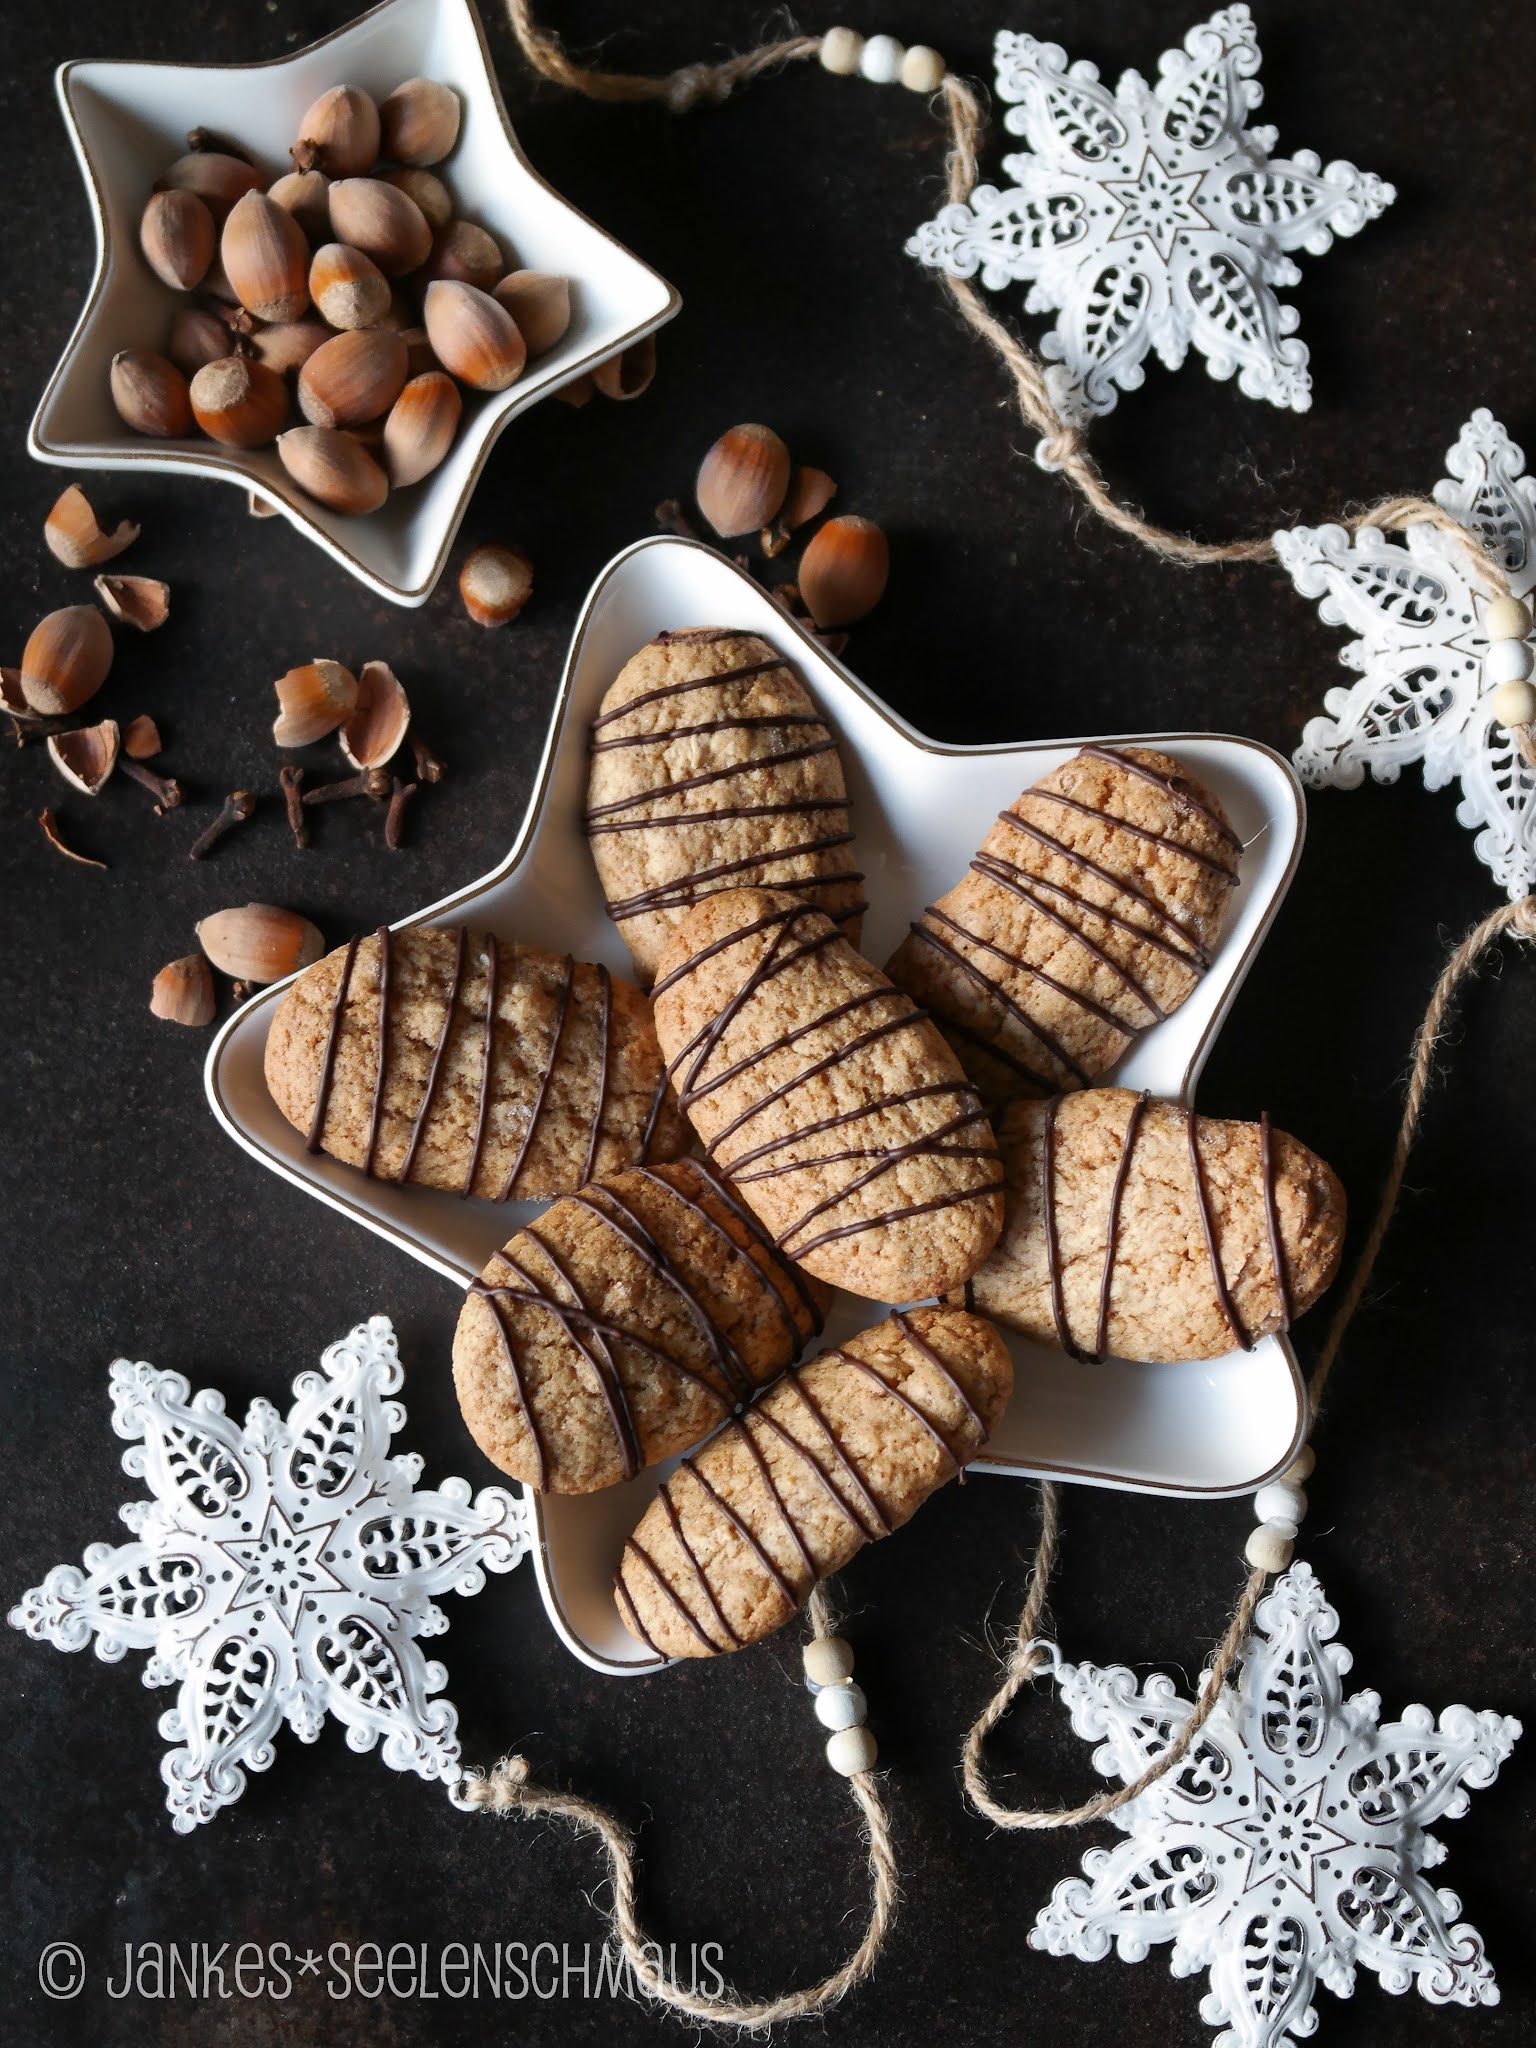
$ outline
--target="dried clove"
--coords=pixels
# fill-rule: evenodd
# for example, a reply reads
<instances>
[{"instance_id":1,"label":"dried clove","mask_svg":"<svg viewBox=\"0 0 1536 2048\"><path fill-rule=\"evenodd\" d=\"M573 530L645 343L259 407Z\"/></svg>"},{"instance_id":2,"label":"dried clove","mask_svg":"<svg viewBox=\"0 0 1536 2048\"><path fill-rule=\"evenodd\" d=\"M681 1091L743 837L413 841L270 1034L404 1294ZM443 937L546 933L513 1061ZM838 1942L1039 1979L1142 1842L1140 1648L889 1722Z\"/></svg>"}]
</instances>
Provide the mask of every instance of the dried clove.
<instances>
[{"instance_id":1,"label":"dried clove","mask_svg":"<svg viewBox=\"0 0 1536 2048\"><path fill-rule=\"evenodd\" d=\"M220 814L208 825L189 850L189 858L200 861L224 835L235 826L249 819L256 807L256 797L249 791L242 790L228 794Z\"/></svg>"},{"instance_id":2,"label":"dried clove","mask_svg":"<svg viewBox=\"0 0 1536 2048\"><path fill-rule=\"evenodd\" d=\"M354 776L318 785L302 793L302 804L307 806L360 796L381 800L389 796L392 778L385 768L363 770Z\"/></svg>"},{"instance_id":3,"label":"dried clove","mask_svg":"<svg viewBox=\"0 0 1536 2048\"><path fill-rule=\"evenodd\" d=\"M150 792L155 799L156 814L161 815L180 806L185 798L182 786L173 778L161 777L141 762L125 754L118 757L117 766L120 771Z\"/></svg>"},{"instance_id":4,"label":"dried clove","mask_svg":"<svg viewBox=\"0 0 1536 2048\"><path fill-rule=\"evenodd\" d=\"M392 778L393 785L385 820L384 839L386 847L390 850L399 850L405 810L416 794L419 786L416 782L403 783L397 778Z\"/></svg>"},{"instance_id":5,"label":"dried clove","mask_svg":"<svg viewBox=\"0 0 1536 2048\"><path fill-rule=\"evenodd\" d=\"M670 498L662 501L655 507L653 515L658 526L681 537L692 539L700 538L698 530L689 519L678 499Z\"/></svg>"},{"instance_id":6,"label":"dried clove","mask_svg":"<svg viewBox=\"0 0 1536 2048\"><path fill-rule=\"evenodd\" d=\"M297 850L305 850L308 845L308 833L303 811L303 769L296 765L286 765L279 771L279 780L286 808L287 822Z\"/></svg>"},{"instance_id":7,"label":"dried clove","mask_svg":"<svg viewBox=\"0 0 1536 2048\"><path fill-rule=\"evenodd\" d=\"M106 863L77 852L66 843L61 836L56 818L51 808L46 807L39 813L39 822L49 844L71 861L105 871L107 867Z\"/></svg>"},{"instance_id":8,"label":"dried clove","mask_svg":"<svg viewBox=\"0 0 1536 2048\"><path fill-rule=\"evenodd\" d=\"M408 736L416 764L418 779L433 785L441 780L446 770L446 764L432 752L424 738L413 729Z\"/></svg>"}]
</instances>

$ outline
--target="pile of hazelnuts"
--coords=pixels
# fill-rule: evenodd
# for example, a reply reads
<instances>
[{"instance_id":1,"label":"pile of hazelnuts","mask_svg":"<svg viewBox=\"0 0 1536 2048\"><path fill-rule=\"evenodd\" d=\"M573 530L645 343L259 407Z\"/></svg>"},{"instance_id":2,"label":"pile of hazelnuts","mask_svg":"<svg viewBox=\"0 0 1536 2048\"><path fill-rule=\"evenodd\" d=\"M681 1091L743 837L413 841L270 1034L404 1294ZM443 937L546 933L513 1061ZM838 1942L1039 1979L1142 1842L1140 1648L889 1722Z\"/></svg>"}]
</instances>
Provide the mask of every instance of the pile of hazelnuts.
<instances>
[{"instance_id":1,"label":"pile of hazelnuts","mask_svg":"<svg viewBox=\"0 0 1536 2048\"><path fill-rule=\"evenodd\" d=\"M142 213L139 244L157 278L190 298L176 310L165 353L124 349L111 362L111 393L119 415L136 432L177 440L197 431L242 451L272 445L298 488L335 513L366 514L433 471L448 453L462 420L462 392L499 393L565 334L570 318L569 284L562 276L512 268L492 234L455 214L453 197L436 170L458 141L461 104L451 87L415 77L378 102L354 85L336 85L314 102L300 124L291 170L272 182L234 146L199 129L157 184Z\"/></svg>"}]
</instances>

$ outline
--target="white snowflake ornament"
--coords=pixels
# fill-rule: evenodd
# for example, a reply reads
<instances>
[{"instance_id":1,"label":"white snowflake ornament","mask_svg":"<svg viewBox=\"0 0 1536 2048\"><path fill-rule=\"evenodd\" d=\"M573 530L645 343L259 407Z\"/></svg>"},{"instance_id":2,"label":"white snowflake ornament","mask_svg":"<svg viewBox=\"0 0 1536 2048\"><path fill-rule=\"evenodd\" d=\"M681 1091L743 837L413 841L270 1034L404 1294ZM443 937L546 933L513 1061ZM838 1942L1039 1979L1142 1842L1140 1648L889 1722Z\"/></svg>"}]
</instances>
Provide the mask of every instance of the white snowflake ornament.
<instances>
[{"instance_id":1,"label":"white snowflake ornament","mask_svg":"<svg viewBox=\"0 0 1536 2048\"><path fill-rule=\"evenodd\" d=\"M1276 130L1246 125L1262 98L1256 35L1247 6L1233 4L1188 32L1182 49L1163 53L1155 86L1128 70L1111 95L1095 67L1027 34L999 33L996 42L996 92L1011 104L1004 123L1029 149L1003 159L1012 187L977 186L967 203L948 204L906 244L922 263L998 291L1014 280L1028 282L1026 310L1063 316L1041 341L1048 391L1063 420L1075 426L1114 409L1119 391L1140 387L1149 351L1177 370L1193 344L1216 379L1236 376L1245 394L1300 411L1311 404L1307 349L1294 333L1300 316L1275 295L1301 278L1289 252L1326 253L1335 234L1352 234L1392 203L1393 187L1343 161L1324 166L1313 152L1275 159Z\"/></svg>"},{"instance_id":2,"label":"white snowflake ornament","mask_svg":"<svg viewBox=\"0 0 1536 2048\"><path fill-rule=\"evenodd\" d=\"M271 1766L274 1735L284 1718L302 1741L315 1741L328 1712L346 1726L349 1746L363 1752L381 1742L385 1763L430 1779L460 1777L456 1709L437 1695L447 1681L443 1665L423 1658L415 1639L443 1633L449 1623L431 1595L478 1592L488 1572L511 1570L529 1545L526 1509L504 1489L487 1488L472 1500L468 1483L451 1478L435 1491L417 1490L421 1458L386 1453L405 1411L390 1395L403 1379L390 1321L376 1316L324 1351L321 1372L300 1374L287 1418L262 1398L252 1402L242 1431L226 1416L221 1394L191 1389L182 1375L119 1359L110 1370L114 1432L135 1441L122 1457L125 1471L146 1481L153 1498L120 1509L135 1541L87 1548L83 1570L59 1565L10 1612L11 1624L71 1652L94 1640L98 1657L115 1662L130 1648L149 1651L146 1685L180 1684L178 1703L159 1722L171 1749L161 1764L173 1826L186 1833L241 1795L248 1771Z\"/></svg>"},{"instance_id":3,"label":"white snowflake ornament","mask_svg":"<svg viewBox=\"0 0 1536 2048\"><path fill-rule=\"evenodd\" d=\"M1357 634L1339 653L1342 664L1361 673L1360 681L1325 693L1326 716L1309 721L1293 758L1304 780L1314 786L1358 787L1367 768L1379 783L1396 782L1404 765L1420 761L1428 790L1460 781L1459 823L1478 831L1473 849L1514 901L1536 890L1536 776L1491 708L1495 684L1483 674L1490 641L1481 623L1491 598L1470 575L1468 559L1454 537L1420 524L1401 543L1370 527L1351 535L1338 526L1282 530L1274 535L1275 550L1303 596L1320 599L1320 617ZM1478 409L1446 456L1449 476L1434 487L1434 498L1505 567L1513 595L1527 600L1536 586L1536 484L1524 474L1524 454L1486 409Z\"/></svg>"},{"instance_id":4,"label":"white snowflake ornament","mask_svg":"<svg viewBox=\"0 0 1536 2048\"><path fill-rule=\"evenodd\" d=\"M1093 1849L1082 1859L1086 1878L1060 1883L1028 1939L1054 1955L1141 1961L1155 1942L1171 1942L1173 1974L1211 1973L1200 2015L1222 2031L1215 2048L1286 2048L1316 2031L1315 1984L1347 1998L1362 1965L1394 1993L1416 1986L1431 2003L1496 2004L1499 1993L1476 1930L1459 1920L1459 1899L1421 1876L1446 1854L1426 1824L1465 1813L1470 1789L1490 1786L1522 1730L1514 1719L1452 1705L1438 1719L1420 1705L1382 1727L1379 1696L1369 1690L1345 1699L1341 1681L1354 1660L1334 1638L1339 1622L1309 1566L1297 1562L1260 1602L1236 1689L1227 1686L1184 1762L1111 1816L1129 1838L1113 1850ZM1165 1750L1194 1709L1159 1673L1140 1686L1130 1669L1064 1665L1045 1644L1076 1734L1099 1745L1092 1759L1101 1774L1129 1783Z\"/></svg>"}]
</instances>

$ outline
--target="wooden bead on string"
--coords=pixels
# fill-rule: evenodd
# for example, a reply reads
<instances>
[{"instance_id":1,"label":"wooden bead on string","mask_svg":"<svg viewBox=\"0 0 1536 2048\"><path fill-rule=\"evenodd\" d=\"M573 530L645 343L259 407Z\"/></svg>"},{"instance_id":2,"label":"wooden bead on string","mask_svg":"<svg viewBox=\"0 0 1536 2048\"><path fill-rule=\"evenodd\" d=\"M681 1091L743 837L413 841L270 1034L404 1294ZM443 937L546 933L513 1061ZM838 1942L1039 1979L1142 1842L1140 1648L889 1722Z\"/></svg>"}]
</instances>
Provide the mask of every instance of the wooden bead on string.
<instances>
[{"instance_id":1,"label":"wooden bead on string","mask_svg":"<svg viewBox=\"0 0 1536 2048\"><path fill-rule=\"evenodd\" d=\"M1511 680L1501 684L1492 692L1491 707L1495 719L1506 728L1529 725L1536 721L1536 687L1526 680Z\"/></svg>"},{"instance_id":2,"label":"wooden bead on string","mask_svg":"<svg viewBox=\"0 0 1536 2048\"><path fill-rule=\"evenodd\" d=\"M1245 1558L1252 1567L1273 1574L1283 1572L1290 1564L1294 1551L1294 1538L1284 1533L1283 1525L1261 1524L1252 1530L1245 1546Z\"/></svg>"},{"instance_id":3,"label":"wooden bead on string","mask_svg":"<svg viewBox=\"0 0 1536 2048\"><path fill-rule=\"evenodd\" d=\"M892 36L881 34L868 38L861 54L859 68L860 74L871 82L879 84L894 84L899 78L906 53L903 45Z\"/></svg>"},{"instance_id":4,"label":"wooden bead on string","mask_svg":"<svg viewBox=\"0 0 1536 2048\"><path fill-rule=\"evenodd\" d=\"M803 1668L807 1687L815 1693L825 1687L841 1684L849 1679L853 1670L854 1658L852 1646L843 1638L835 1634L811 1639L805 1644L802 1655Z\"/></svg>"},{"instance_id":5,"label":"wooden bead on string","mask_svg":"<svg viewBox=\"0 0 1536 2048\"><path fill-rule=\"evenodd\" d=\"M1487 684L1501 685L1507 682L1525 680L1536 665L1530 648L1525 640L1509 638L1496 640L1490 643L1484 662L1484 679Z\"/></svg>"},{"instance_id":6,"label":"wooden bead on string","mask_svg":"<svg viewBox=\"0 0 1536 2048\"><path fill-rule=\"evenodd\" d=\"M813 1694L815 1715L820 1724L832 1731L826 1745L827 1761L839 1775L853 1777L874 1767L878 1752L875 1740L864 1725L867 1709L866 1695L852 1679L854 1658L851 1645L840 1636L830 1635L811 1639L803 1648L802 1659L807 1689Z\"/></svg>"},{"instance_id":7,"label":"wooden bead on string","mask_svg":"<svg viewBox=\"0 0 1536 2048\"><path fill-rule=\"evenodd\" d=\"M1506 595L1493 599L1484 610L1481 624L1490 643L1507 640L1523 641L1531 631L1532 620L1530 611L1524 602L1510 595Z\"/></svg>"},{"instance_id":8,"label":"wooden bead on string","mask_svg":"<svg viewBox=\"0 0 1536 2048\"><path fill-rule=\"evenodd\" d=\"M853 1726L832 1735L827 1742L827 1758L833 1769L844 1777L852 1777L872 1770L878 1758L877 1744L868 1729L862 1726Z\"/></svg>"},{"instance_id":9,"label":"wooden bead on string","mask_svg":"<svg viewBox=\"0 0 1536 2048\"><path fill-rule=\"evenodd\" d=\"M823 33L818 54L821 67L834 76L851 76L858 73L865 46L863 35L844 27L834 27Z\"/></svg>"},{"instance_id":10,"label":"wooden bead on string","mask_svg":"<svg viewBox=\"0 0 1536 2048\"><path fill-rule=\"evenodd\" d=\"M865 39L860 33L844 27L835 27L822 34L817 55L822 68L834 76L862 75L868 81L884 85L898 82L908 90L925 95L939 91L946 74L946 62L937 50L923 44L906 48L893 36L881 34Z\"/></svg>"},{"instance_id":11,"label":"wooden bead on string","mask_svg":"<svg viewBox=\"0 0 1536 2048\"><path fill-rule=\"evenodd\" d=\"M1305 1445L1279 1478L1268 1481L1254 1493L1254 1510L1257 1524L1246 1541L1244 1555L1250 1566L1268 1573L1282 1572L1290 1565L1299 1528L1307 1512L1308 1498L1301 1482L1311 1474L1316 1462L1310 1447Z\"/></svg>"}]
</instances>

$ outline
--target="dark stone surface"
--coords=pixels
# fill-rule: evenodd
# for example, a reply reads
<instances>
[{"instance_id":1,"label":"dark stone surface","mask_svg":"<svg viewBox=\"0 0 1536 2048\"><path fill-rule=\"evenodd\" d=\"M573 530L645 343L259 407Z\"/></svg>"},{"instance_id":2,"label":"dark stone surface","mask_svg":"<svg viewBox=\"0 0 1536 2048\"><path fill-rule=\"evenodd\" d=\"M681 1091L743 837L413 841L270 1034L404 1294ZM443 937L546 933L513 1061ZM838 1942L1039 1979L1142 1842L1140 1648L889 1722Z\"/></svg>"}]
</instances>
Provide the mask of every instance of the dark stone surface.
<instances>
[{"instance_id":1,"label":"dark stone surface","mask_svg":"<svg viewBox=\"0 0 1536 2048\"><path fill-rule=\"evenodd\" d=\"M1339 639L1272 569L1180 574L1109 538L1025 459L999 374L899 245L935 204L941 141L918 101L808 72L691 119L590 107L531 84L500 21L489 23L510 105L535 164L677 283L686 299L649 398L626 409L541 407L506 434L469 513L464 540L521 536L539 565L535 603L504 636L469 627L448 586L416 614L379 604L282 523L252 524L233 490L152 477L91 483L100 512L144 521L128 567L169 577L176 610L163 635L122 644L102 712L154 712L197 804L162 823L131 786L58 804L73 839L111 862L105 875L67 865L44 846L34 816L60 789L36 748L0 770L6 1313L3 1434L7 1599L117 1525L126 1482L107 1423L106 1362L141 1355L245 1402L274 1396L361 1312L388 1310L408 1361L406 1443L440 1473L490 1478L459 1425L444 1365L455 1306L441 1282L255 1168L214 1130L201 1093L204 1043L148 1017L148 980L210 909L255 898L294 903L338 940L482 872L516 832L575 610L590 579L733 419L769 419L893 535L893 589L850 651L857 670L918 726L955 742L1181 726L1241 731L1286 750L1334 680ZM473 2008L406 2000L333 2002L313 1976L284 2003L109 2000L101 1979L127 1942L599 1942L594 1852L555 1831L474 1824L328 1731L312 1750L283 1735L274 1772L191 1840L170 1833L157 1772L162 1695L89 1655L68 1659L5 1631L6 2035L15 2042L649 2040L669 2023L605 1999ZM1158 367L1093 442L1116 487L1174 524L1241 534L1433 481L1462 419L1487 403L1530 445L1536 256L1521 83L1536 60L1536 18L1523 9L1353 8L1264 0L1265 105L1283 144L1360 160L1400 187L1390 215L1307 270L1297 294L1319 394L1300 419ZM1412 1698L1531 1713L1530 1163L1536 1143L1530 967L1509 961L1468 1000L1389 1247L1334 1384L1304 1547L1342 1611L1356 1676L1396 1710ZM1144 1967L1064 1965L1024 1948L1034 1911L1089 1844L1082 1835L999 1839L960 1806L954 1759L995 1671L986 1631L1011 1625L1035 1528L1032 1488L986 1479L938 1498L909 1535L860 1559L843 1588L885 1764L903 1875L903 1915L877 1978L826 2025L841 2042L1203 2041L1198 1983L1171 1981L1161 1950ZM736 1981L763 1990L804 1982L840 1957L864 1904L861 1859L845 1795L823 1766L791 1645L632 1686L595 1678L557 1644L527 1568L453 1611L444 1653L470 1759L525 1745L542 1774L608 1800L644 1830L647 1915L666 1940L721 1942ZM1405 1052L1443 948L1496 900L1453 805L1405 782L1315 800L1304 867L1209 1067L1201 1100L1222 1113L1271 1112L1336 1162L1364 1219L1392 1139ZM232 61L282 53L344 19L336 0L150 9L11 0L0 94L4 300L3 654L13 661L34 616L83 590L43 552L40 523L62 479L27 464L23 431L91 272L88 219L48 76L69 55ZM418 802L399 856L357 808L325 816L306 857L291 852L275 802L203 867L184 850L226 788L273 785L270 678L313 653L391 659L453 774ZM1070 1655L1196 1672L1238 1585L1249 1509L1072 1491L1055 1612ZM1392 2044L1531 2039L1531 1759L1519 1754L1497 1790L1448 1827L1445 1869L1498 1964L1505 2003L1475 2018L1362 1987L1350 2006L1321 1998L1326 2039ZM1186 0L889 11L851 0L845 18L933 40L980 74L999 19L1057 37L1113 75L1177 42L1197 10ZM597 0L556 12L580 47L607 35L610 62L663 66L753 38L761 11L671 4L643 26ZM1023 1704L994 1748L1020 1797L1072 1797L1092 1781L1085 1752L1047 1697ZM36 1988L37 1951L56 1938L87 1949L93 1983L78 2005L49 2005Z\"/></svg>"}]
</instances>

